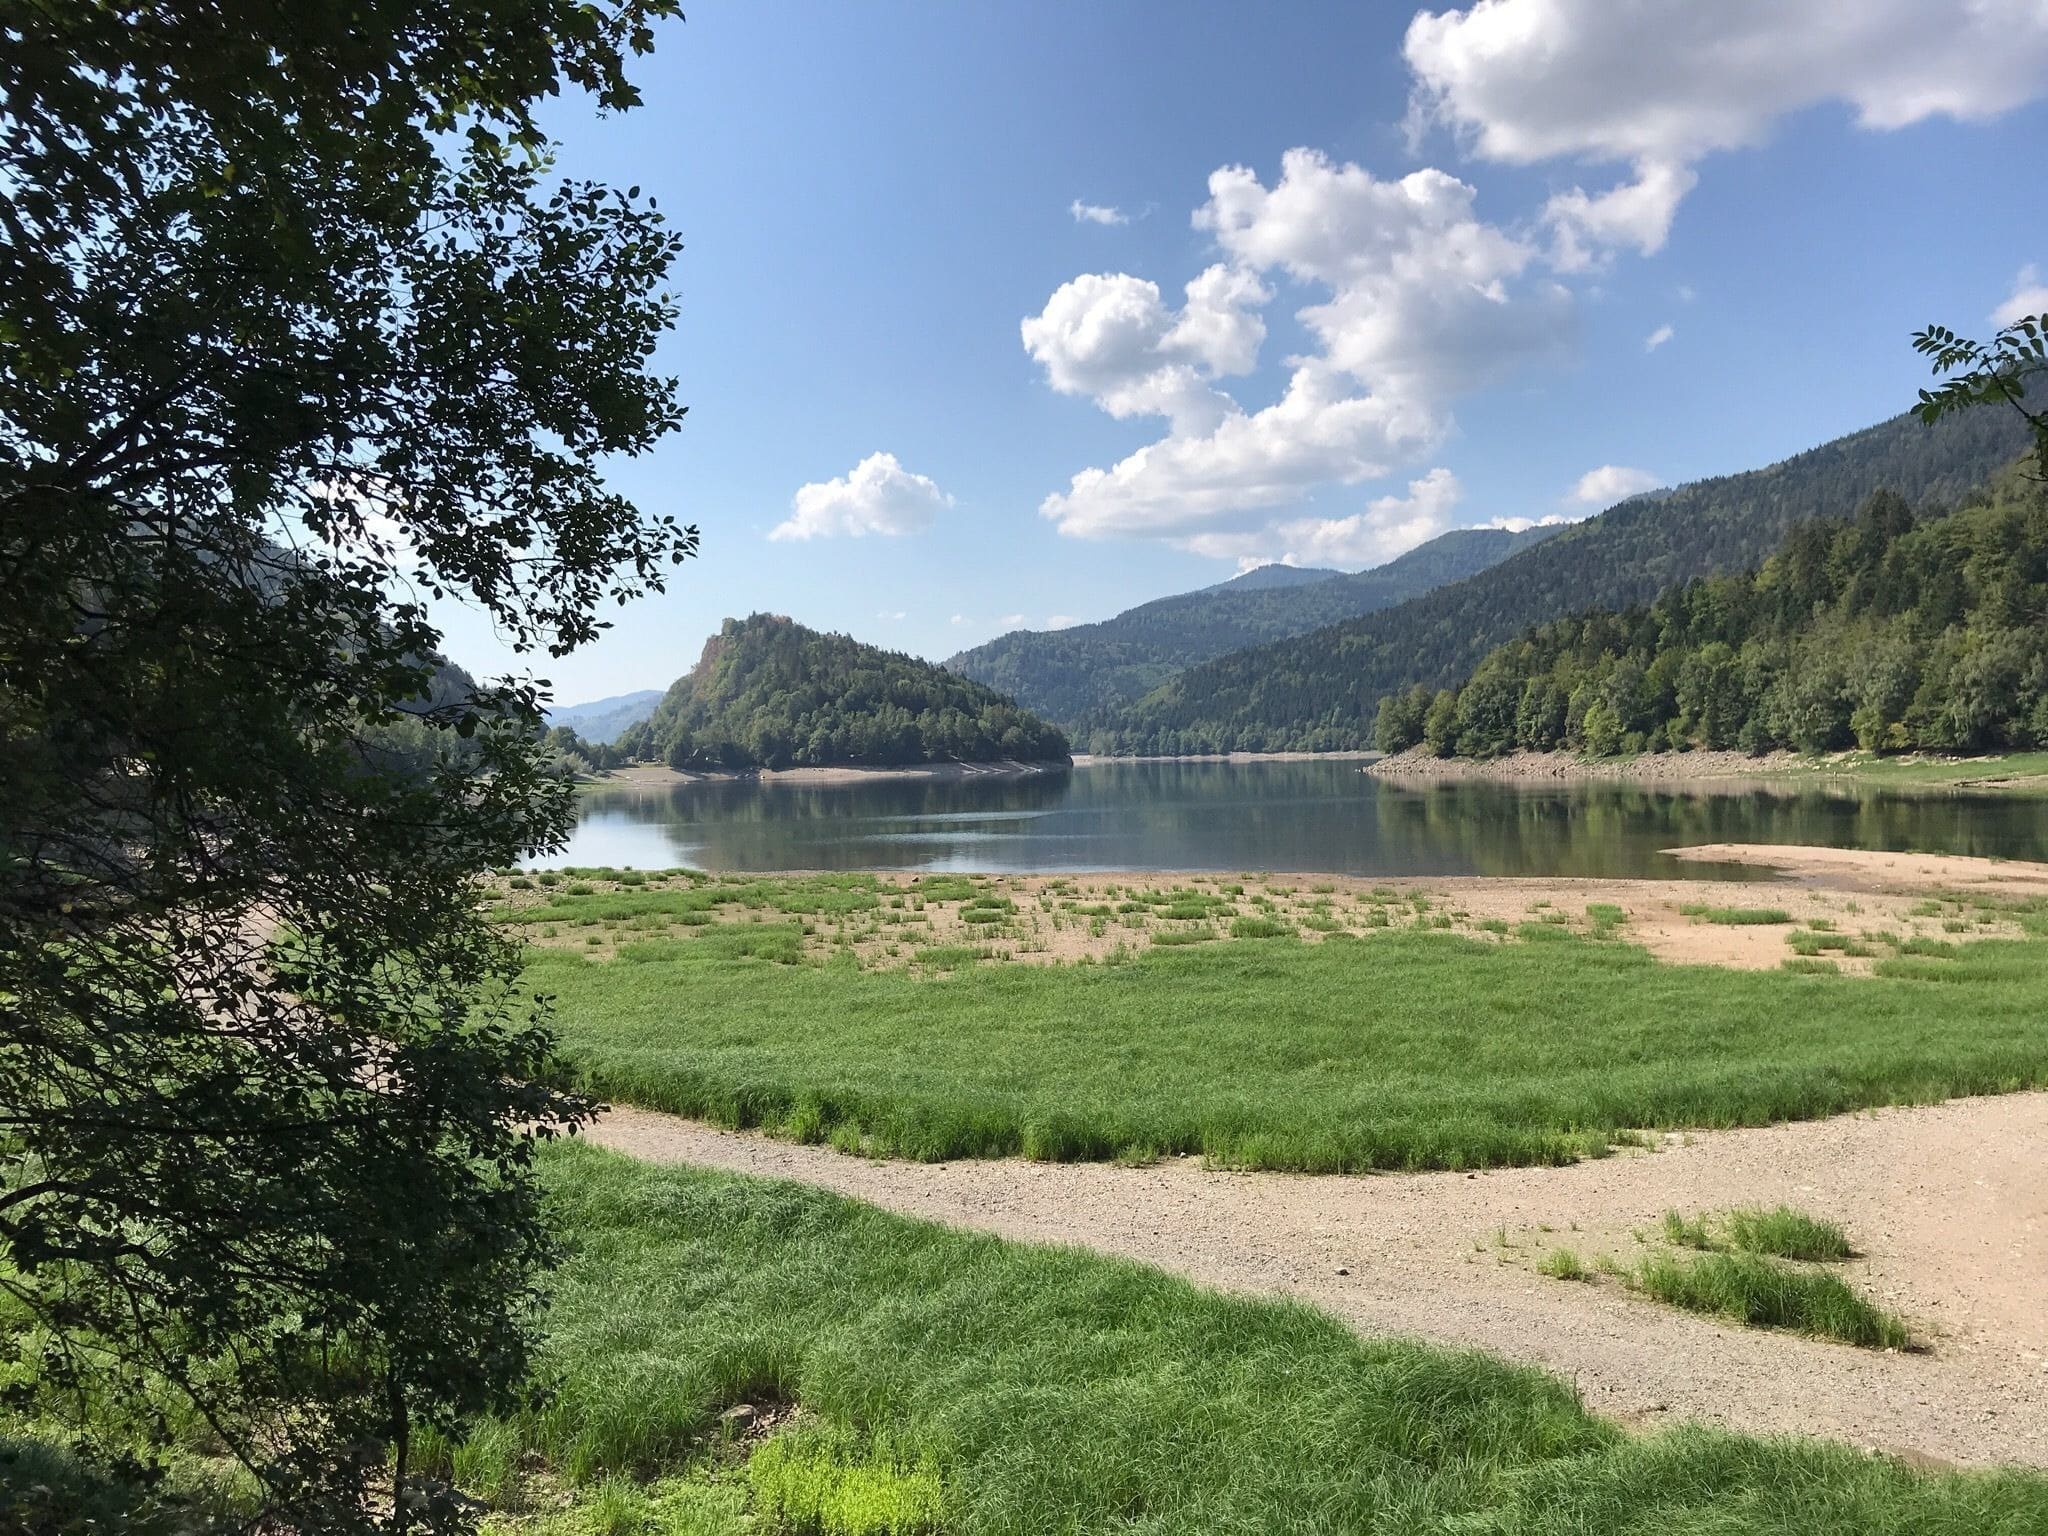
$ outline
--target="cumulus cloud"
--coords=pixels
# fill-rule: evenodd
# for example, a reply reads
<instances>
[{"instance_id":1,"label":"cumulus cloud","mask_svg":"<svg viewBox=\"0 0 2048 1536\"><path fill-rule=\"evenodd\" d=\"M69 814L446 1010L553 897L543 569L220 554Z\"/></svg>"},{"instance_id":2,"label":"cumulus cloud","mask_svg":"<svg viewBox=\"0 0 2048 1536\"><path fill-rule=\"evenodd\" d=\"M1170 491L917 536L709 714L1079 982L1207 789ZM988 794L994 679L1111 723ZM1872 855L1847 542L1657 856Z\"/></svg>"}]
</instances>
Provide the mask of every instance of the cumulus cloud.
<instances>
[{"instance_id":1,"label":"cumulus cloud","mask_svg":"<svg viewBox=\"0 0 2048 1536\"><path fill-rule=\"evenodd\" d=\"M1659 477L1643 469L1613 465L1602 465L1586 472L1577 481L1564 500L1578 507L1603 509L1661 485Z\"/></svg>"},{"instance_id":2,"label":"cumulus cloud","mask_svg":"<svg viewBox=\"0 0 2048 1536\"><path fill-rule=\"evenodd\" d=\"M1044 368L1048 382L1060 393L1089 396L1113 417L1165 416L1179 432L1209 430L1234 408L1228 397L1212 387L1211 380L1252 370L1266 330L1258 310L1272 294L1252 273L1220 266L1211 267L1186 285L1183 307L1170 308L1156 283L1126 274L1086 274L1057 288L1040 313L1021 322L1020 331L1026 352Z\"/></svg>"},{"instance_id":3,"label":"cumulus cloud","mask_svg":"<svg viewBox=\"0 0 2048 1536\"><path fill-rule=\"evenodd\" d=\"M953 505L953 500L928 477L905 470L893 453L878 452L864 459L845 477L802 485L792 499L792 515L769 532L770 540L807 540L820 537L910 534L929 526L938 512Z\"/></svg>"},{"instance_id":4,"label":"cumulus cloud","mask_svg":"<svg viewBox=\"0 0 2048 1536\"><path fill-rule=\"evenodd\" d=\"M1446 531L1463 493L1455 474L1440 466L1408 484L1406 496L1389 494L1375 499L1362 511L1343 518L1295 518L1254 530L1197 534L1182 542L1194 553L1235 560L1241 570L1272 564L1369 568L1383 563Z\"/></svg>"},{"instance_id":5,"label":"cumulus cloud","mask_svg":"<svg viewBox=\"0 0 2048 1536\"><path fill-rule=\"evenodd\" d=\"M1673 338L1675 334L1673 326L1667 323L1657 327L1645 338L1644 347L1645 352L1653 352Z\"/></svg>"},{"instance_id":6,"label":"cumulus cloud","mask_svg":"<svg viewBox=\"0 0 2048 1536\"><path fill-rule=\"evenodd\" d=\"M1413 133L1440 123L1486 159L1521 165L1565 157L1630 165L1630 179L1605 192L1561 192L1547 210L1562 261L1589 261L1601 248L1626 245L1651 253L1663 245L1674 210L1696 179L1691 167L1712 152L1756 145L1785 114L1824 103L1845 103L1864 129L1895 130L1939 115L1967 121L1989 119L2048 92L2048 9L2034 0L1858 0L1855 4L1787 5L1775 0L1642 0L1620 7L1603 0L1477 0L1464 9L1417 13L1408 27L1403 51L1417 81L1409 116Z\"/></svg>"},{"instance_id":7,"label":"cumulus cloud","mask_svg":"<svg viewBox=\"0 0 2048 1536\"><path fill-rule=\"evenodd\" d=\"M1048 615L1045 624L1045 628L1050 631L1056 631L1075 626L1082 622L1078 617L1060 614Z\"/></svg>"},{"instance_id":8,"label":"cumulus cloud","mask_svg":"<svg viewBox=\"0 0 2048 1536\"><path fill-rule=\"evenodd\" d=\"M1076 198L1070 205L1070 214L1076 222L1110 226L1117 226L1129 223L1129 216L1116 206L1090 204Z\"/></svg>"},{"instance_id":9,"label":"cumulus cloud","mask_svg":"<svg viewBox=\"0 0 2048 1536\"><path fill-rule=\"evenodd\" d=\"M1552 281L1531 279L1537 249L1476 217L1473 188L1435 169L1388 181L1308 149L1289 150L1272 186L1244 166L1216 170L1193 225L1211 232L1226 259L1188 284L1182 309L1169 309L1151 282L1123 274L1086 276L1063 285L1021 329L1026 349L1061 392L1088 395L1113 416L1164 415L1171 431L1107 468L1085 468L1040 507L1063 533L1082 537L1152 536L1231 559L1282 536L1266 515L1324 485L1377 479L1426 452L1450 431L1449 401L1528 359L1563 347L1572 326L1571 296ZM1266 329L1257 309L1274 297L1265 280L1275 273L1322 288L1327 296L1297 312L1319 349L1296 359L1281 398L1255 412L1244 409L1217 381L1251 369ZM1355 563L1387 547L1387 538L1352 519L1336 519L1351 530L1327 535ZM1289 536L1313 543L1302 523Z\"/></svg>"},{"instance_id":10,"label":"cumulus cloud","mask_svg":"<svg viewBox=\"0 0 2048 1536\"><path fill-rule=\"evenodd\" d=\"M1993 323L2001 327L2012 325L2023 317L2048 315L2048 284L2041 281L2036 267L2031 264L2021 268L2015 279L2013 291L1991 316Z\"/></svg>"}]
</instances>

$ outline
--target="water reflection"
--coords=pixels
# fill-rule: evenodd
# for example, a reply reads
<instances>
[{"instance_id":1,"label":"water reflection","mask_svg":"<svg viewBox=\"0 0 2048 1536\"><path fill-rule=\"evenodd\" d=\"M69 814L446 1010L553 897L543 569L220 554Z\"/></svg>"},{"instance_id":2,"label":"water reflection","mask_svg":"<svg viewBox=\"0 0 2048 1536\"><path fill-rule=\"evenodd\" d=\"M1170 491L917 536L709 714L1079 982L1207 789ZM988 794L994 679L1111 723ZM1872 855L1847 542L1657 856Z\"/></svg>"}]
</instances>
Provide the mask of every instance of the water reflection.
<instances>
[{"instance_id":1,"label":"water reflection","mask_svg":"<svg viewBox=\"0 0 2048 1536\"><path fill-rule=\"evenodd\" d=\"M1037 778L805 785L748 782L598 790L586 795L578 828L565 852L545 863L743 870L879 868L1009 872L1144 869L1319 871L1390 877L1460 874L1626 876L1671 875L1682 868L1659 849L1702 842L1795 843L2048 859L2048 812L2039 801L1991 796L1901 794L1816 786L1750 786L1707 793L1646 784L1395 784L1360 773L1355 762L1103 763Z\"/></svg>"}]
</instances>

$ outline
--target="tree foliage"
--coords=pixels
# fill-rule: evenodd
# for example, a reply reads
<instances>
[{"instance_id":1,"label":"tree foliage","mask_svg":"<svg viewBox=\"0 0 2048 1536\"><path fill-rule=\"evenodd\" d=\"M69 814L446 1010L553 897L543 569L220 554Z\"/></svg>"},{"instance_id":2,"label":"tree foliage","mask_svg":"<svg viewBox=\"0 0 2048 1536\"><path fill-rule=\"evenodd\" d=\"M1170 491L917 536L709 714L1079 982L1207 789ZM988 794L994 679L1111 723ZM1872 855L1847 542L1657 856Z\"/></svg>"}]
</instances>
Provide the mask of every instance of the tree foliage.
<instances>
[{"instance_id":1,"label":"tree foliage","mask_svg":"<svg viewBox=\"0 0 2048 1536\"><path fill-rule=\"evenodd\" d=\"M1737 749L1980 751L2048 745L2048 494L2015 474L1992 501L1917 525L1905 501L1884 491L1869 499L1854 519L1803 523L1756 572L1682 584L1644 608L1594 612L1542 625L1490 653L1461 688L1388 695L1379 705L1375 743L1388 752L1419 745L1436 754L1489 757L1516 750L1571 750L1600 756L1646 750Z\"/></svg>"},{"instance_id":2,"label":"tree foliage","mask_svg":"<svg viewBox=\"0 0 2048 1536\"><path fill-rule=\"evenodd\" d=\"M1904 415L1764 469L1691 484L1624 503L1482 573L1384 611L1218 659L1183 673L1115 716L1087 738L1091 751L1162 753L1360 748L1370 746L1379 698L1416 686L1447 688L1470 676L1485 654L1532 625L1591 608L1623 608L1648 601L1676 582L1755 567L1803 520L1849 517L1874 491L1888 487L1915 505L1955 504L2026 448L2026 426L2008 413L1976 412L1944 420L1932 431Z\"/></svg>"},{"instance_id":3,"label":"tree foliage","mask_svg":"<svg viewBox=\"0 0 2048 1536\"><path fill-rule=\"evenodd\" d=\"M631 756L660 759L680 769L737 769L848 764L878 766L950 761L1065 760L1070 750L1064 734L993 691L928 662L794 624L786 618L758 613L745 620L727 620L691 672L676 682L648 721L629 729L616 745Z\"/></svg>"},{"instance_id":4,"label":"tree foliage","mask_svg":"<svg viewBox=\"0 0 2048 1536\"><path fill-rule=\"evenodd\" d=\"M1117 710L1187 668L1239 649L1306 632L1360 614L1376 611L1489 567L1550 535L1551 527L1521 531L1471 529L1448 532L1380 567L1352 574L1327 573L1324 580L1281 586L1243 579L1141 605L1104 622L1048 632L1016 631L949 659L947 667L1017 699L1020 704L1084 735L1113 720Z\"/></svg>"},{"instance_id":5,"label":"tree foliage","mask_svg":"<svg viewBox=\"0 0 2048 1536\"><path fill-rule=\"evenodd\" d=\"M624 71L672 0L311 3L284 7L17 3L0 12L0 1167L0 1375L17 1410L67 1422L90 1448L151 1446L191 1426L246 1468L255 1517L304 1532L462 1523L462 1506L409 1455L418 1433L503 1403L527 1375L539 1275L553 1256L528 1165L533 1135L575 1125L586 1104L550 1086L546 1021L512 992L518 958L480 916L473 877L566 833L569 792L541 744L535 680L481 686L438 664L428 596L464 596L520 648L565 652L600 630L599 603L657 586L696 535L607 491L599 460L644 451L681 419L673 384L647 367L674 308L659 287L678 246L649 203L553 174L534 108L570 86L617 110L636 100Z\"/></svg>"}]
</instances>

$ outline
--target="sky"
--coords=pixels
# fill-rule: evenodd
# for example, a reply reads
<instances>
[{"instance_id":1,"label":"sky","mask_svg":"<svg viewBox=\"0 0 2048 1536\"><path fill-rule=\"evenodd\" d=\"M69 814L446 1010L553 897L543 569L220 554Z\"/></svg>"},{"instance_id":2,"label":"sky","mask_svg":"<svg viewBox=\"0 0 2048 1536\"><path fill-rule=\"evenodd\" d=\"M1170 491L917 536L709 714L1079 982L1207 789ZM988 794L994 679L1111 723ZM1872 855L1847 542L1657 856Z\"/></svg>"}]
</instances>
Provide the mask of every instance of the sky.
<instances>
[{"instance_id":1,"label":"sky","mask_svg":"<svg viewBox=\"0 0 2048 1536\"><path fill-rule=\"evenodd\" d=\"M691 408L684 426L648 455L608 466L608 480L642 506L698 525L702 554L571 657L514 657L473 611L441 609L450 654L480 673L537 672L564 704L669 684L726 617L764 610L936 660L1010 630L1091 621L1272 559L1355 571L1452 528L1580 518L1648 487L1760 466L1901 411L1927 377L1908 337L1932 320L1981 336L2004 316L2048 310L2048 227L2035 182L2048 128L2048 0L1859 0L1852 6L1753 0L1481 0L1464 8L1130 0L1115 5L696 0L633 71L645 105L606 117L572 96L551 105L562 170L651 192L686 243L672 276L681 319L656 359Z\"/></svg>"}]
</instances>

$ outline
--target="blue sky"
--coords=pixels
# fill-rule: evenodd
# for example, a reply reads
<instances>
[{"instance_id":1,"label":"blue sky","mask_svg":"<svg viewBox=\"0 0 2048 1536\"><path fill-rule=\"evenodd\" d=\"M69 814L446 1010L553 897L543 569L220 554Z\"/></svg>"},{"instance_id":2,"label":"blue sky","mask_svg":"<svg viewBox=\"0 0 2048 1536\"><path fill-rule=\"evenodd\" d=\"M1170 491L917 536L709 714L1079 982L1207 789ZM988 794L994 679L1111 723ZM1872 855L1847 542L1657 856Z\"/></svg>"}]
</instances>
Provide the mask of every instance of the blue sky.
<instances>
[{"instance_id":1,"label":"blue sky","mask_svg":"<svg viewBox=\"0 0 2048 1536\"><path fill-rule=\"evenodd\" d=\"M1637 0L1504 0L1429 16L1401 6L762 4L699 0L637 68L646 106L606 120L569 98L550 115L566 170L652 191L687 243L673 278L683 318L660 356L692 408L683 430L611 479L644 505L699 524L703 555L581 653L556 661L515 661L469 613L444 611L450 652L479 671L538 670L565 702L669 683L723 617L763 609L937 659L1011 628L1090 619L1275 558L1360 569L1444 528L1590 514L1630 489L1759 465L1902 410L1924 376L1906 336L1929 319L1982 330L2048 274L2048 231L2032 181L2048 126L2048 21L2038 4L1863 0L1855 7Z\"/></svg>"}]
</instances>

